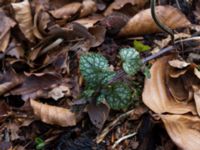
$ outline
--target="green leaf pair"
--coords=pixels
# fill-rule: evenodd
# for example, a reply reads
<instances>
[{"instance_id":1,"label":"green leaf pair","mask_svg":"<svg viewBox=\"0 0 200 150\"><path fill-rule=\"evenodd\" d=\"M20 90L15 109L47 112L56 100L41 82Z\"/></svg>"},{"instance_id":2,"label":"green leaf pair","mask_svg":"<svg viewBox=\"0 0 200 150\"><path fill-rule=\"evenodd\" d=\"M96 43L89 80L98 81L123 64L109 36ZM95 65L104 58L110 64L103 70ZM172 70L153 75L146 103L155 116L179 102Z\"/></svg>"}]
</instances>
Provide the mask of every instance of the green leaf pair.
<instances>
[{"instance_id":1,"label":"green leaf pair","mask_svg":"<svg viewBox=\"0 0 200 150\"><path fill-rule=\"evenodd\" d=\"M95 91L99 86L103 87L100 90L99 95L95 98L97 99L97 103L101 103L102 101L106 100L110 107L113 109L117 110L122 109L126 109L131 103L131 92L128 86L122 83L116 83L109 85L108 82L117 74L113 71L110 71L109 68L108 62L105 57L99 54L95 53L89 53L81 56L80 61L80 69L81 73L86 81L86 89L82 94L83 96L87 98L92 97L95 92Z\"/></svg>"}]
</instances>

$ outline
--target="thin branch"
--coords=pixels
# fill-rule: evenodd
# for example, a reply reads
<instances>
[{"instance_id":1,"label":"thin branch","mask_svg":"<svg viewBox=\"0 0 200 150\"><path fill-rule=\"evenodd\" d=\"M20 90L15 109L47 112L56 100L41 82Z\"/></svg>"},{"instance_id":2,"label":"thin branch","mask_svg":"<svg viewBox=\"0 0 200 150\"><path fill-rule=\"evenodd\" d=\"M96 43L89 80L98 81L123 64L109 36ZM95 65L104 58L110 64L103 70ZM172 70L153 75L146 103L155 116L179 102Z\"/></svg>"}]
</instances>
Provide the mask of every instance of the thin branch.
<instances>
[{"instance_id":1,"label":"thin branch","mask_svg":"<svg viewBox=\"0 0 200 150\"><path fill-rule=\"evenodd\" d=\"M138 133L135 132L131 134L129 134L127 135L122 137L116 141L112 147L112 149L115 149L117 145L121 143L123 141L136 135Z\"/></svg>"}]
</instances>

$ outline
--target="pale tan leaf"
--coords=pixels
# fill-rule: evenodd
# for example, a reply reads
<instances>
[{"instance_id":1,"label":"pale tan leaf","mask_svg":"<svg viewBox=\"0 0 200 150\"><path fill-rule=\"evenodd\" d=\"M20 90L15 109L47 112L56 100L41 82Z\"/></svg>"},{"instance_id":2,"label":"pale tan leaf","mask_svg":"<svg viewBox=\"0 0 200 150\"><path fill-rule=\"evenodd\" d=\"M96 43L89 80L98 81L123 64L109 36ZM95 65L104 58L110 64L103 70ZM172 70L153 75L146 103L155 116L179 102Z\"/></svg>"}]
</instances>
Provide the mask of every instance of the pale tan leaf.
<instances>
[{"instance_id":1,"label":"pale tan leaf","mask_svg":"<svg viewBox=\"0 0 200 150\"><path fill-rule=\"evenodd\" d=\"M121 30L119 34L119 36L134 36L148 34L153 33L160 32L160 30L152 18L150 9L146 9L146 10L140 12L131 18L128 22ZM190 23L184 15L183 13L178 10L178 9L171 6L157 6L156 8L157 16L162 23L172 29L180 28L189 26L190 24Z\"/></svg>"},{"instance_id":2,"label":"pale tan leaf","mask_svg":"<svg viewBox=\"0 0 200 150\"><path fill-rule=\"evenodd\" d=\"M182 60L174 59L172 60L171 60L168 62L170 66L174 67L175 68L182 69L190 65L190 63L188 63Z\"/></svg>"},{"instance_id":3,"label":"pale tan leaf","mask_svg":"<svg viewBox=\"0 0 200 150\"><path fill-rule=\"evenodd\" d=\"M77 13L81 8L82 4L78 2L72 2L74 3L67 4L60 8L49 12L54 16L52 17L54 17L58 19L68 19L73 15Z\"/></svg>"},{"instance_id":4,"label":"pale tan leaf","mask_svg":"<svg viewBox=\"0 0 200 150\"><path fill-rule=\"evenodd\" d=\"M177 103L176 101L169 92L168 88L166 85L166 79L167 75L166 73L169 67L168 62L171 58L172 60L172 56L166 56L159 59L155 62L150 70L151 76L151 78L150 79L146 79L145 82L143 93L142 95L143 101L147 106L155 112L160 114L161 113L169 112L170 113L182 114L184 113L191 112L195 114L196 114L195 106L194 106L192 102L188 103Z\"/></svg>"},{"instance_id":5,"label":"pale tan leaf","mask_svg":"<svg viewBox=\"0 0 200 150\"><path fill-rule=\"evenodd\" d=\"M43 104L34 100L31 100L30 102L33 109L35 115L44 122L48 124L54 125L58 125L63 127L72 126L76 125L76 118L75 114L68 109L63 108L55 106L51 106L46 104Z\"/></svg>"},{"instance_id":6,"label":"pale tan leaf","mask_svg":"<svg viewBox=\"0 0 200 150\"><path fill-rule=\"evenodd\" d=\"M194 73L200 80L200 71L196 68L194 68Z\"/></svg>"},{"instance_id":7,"label":"pale tan leaf","mask_svg":"<svg viewBox=\"0 0 200 150\"><path fill-rule=\"evenodd\" d=\"M4 13L2 9L0 9L0 21L1 19L0 26L0 50L1 52L5 52L6 49L9 43L10 37L10 29L16 25L16 23L11 18L7 17L5 13Z\"/></svg>"},{"instance_id":8,"label":"pale tan leaf","mask_svg":"<svg viewBox=\"0 0 200 150\"><path fill-rule=\"evenodd\" d=\"M82 4L82 8L80 13L80 17L83 17L88 16L88 15L93 13L97 11L97 6L95 2L96 1L90 0L84 0Z\"/></svg>"},{"instance_id":9,"label":"pale tan leaf","mask_svg":"<svg viewBox=\"0 0 200 150\"><path fill-rule=\"evenodd\" d=\"M10 31L8 32L1 38L0 47L0 51L5 52L6 49L8 45L10 37Z\"/></svg>"},{"instance_id":10,"label":"pale tan leaf","mask_svg":"<svg viewBox=\"0 0 200 150\"><path fill-rule=\"evenodd\" d=\"M70 95L71 93L70 88L66 86L62 85L61 85L57 87L56 87L49 92L48 95L48 96L54 98L52 99L57 100L65 96L66 95Z\"/></svg>"},{"instance_id":11,"label":"pale tan leaf","mask_svg":"<svg viewBox=\"0 0 200 150\"><path fill-rule=\"evenodd\" d=\"M28 39L33 42L34 41L33 28L32 16L31 11L30 4L28 0L24 0L24 1L17 3L13 3L11 4L14 10L15 14L15 18L19 24L19 26L21 30L27 39Z\"/></svg>"},{"instance_id":12,"label":"pale tan leaf","mask_svg":"<svg viewBox=\"0 0 200 150\"><path fill-rule=\"evenodd\" d=\"M140 8L144 7L144 5L149 1L147 0L115 0L106 10L104 13L105 16L110 15L114 10L118 10L125 6L126 4L130 4L136 7Z\"/></svg>"},{"instance_id":13,"label":"pale tan leaf","mask_svg":"<svg viewBox=\"0 0 200 150\"><path fill-rule=\"evenodd\" d=\"M193 86L194 94L194 99L197 111L200 117L200 87L196 86Z\"/></svg>"},{"instance_id":14,"label":"pale tan leaf","mask_svg":"<svg viewBox=\"0 0 200 150\"><path fill-rule=\"evenodd\" d=\"M93 16L85 18L83 18L73 21L76 22L87 28L93 27L95 23L96 23L104 17L100 15L96 16Z\"/></svg>"},{"instance_id":15,"label":"pale tan leaf","mask_svg":"<svg viewBox=\"0 0 200 150\"><path fill-rule=\"evenodd\" d=\"M180 77L180 76L185 74L188 70L186 69L182 69L170 68L169 72L169 76L172 78L176 78Z\"/></svg>"},{"instance_id":16,"label":"pale tan leaf","mask_svg":"<svg viewBox=\"0 0 200 150\"><path fill-rule=\"evenodd\" d=\"M162 115L160 116L162 120L163 121L167 131L172 140L174 141L177 146L184 150L199 150L200 144L200 118L196 116L188 115Z\"/></svg>"}]
</instances>

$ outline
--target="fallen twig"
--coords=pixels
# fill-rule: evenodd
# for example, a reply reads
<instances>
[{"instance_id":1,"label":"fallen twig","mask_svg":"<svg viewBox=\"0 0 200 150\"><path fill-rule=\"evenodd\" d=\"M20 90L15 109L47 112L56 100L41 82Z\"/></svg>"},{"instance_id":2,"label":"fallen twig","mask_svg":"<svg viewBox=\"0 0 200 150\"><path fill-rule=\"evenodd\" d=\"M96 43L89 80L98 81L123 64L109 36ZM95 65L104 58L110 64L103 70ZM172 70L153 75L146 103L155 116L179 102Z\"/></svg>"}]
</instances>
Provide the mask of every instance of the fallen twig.
<instances>
[{"instance_id":1,"label":"fallen twig","mask_svg":"<svg viewBox=\"0 0 200 150\"><path fill-rule=\"evenodd\" d=\"M120 143L124 140L125 140L134 136L138 133L135 132L131 134L129 134L127 135L122 137L116 141L112 147L113 150L119 143Z\"/></svg>"},{"instance_id":2,"label":"fallen twig","mask_svg":"<svg viewBox=\"0 0 200 150\"><path fill-rule=\"evenodd\" d=\"M103 140L106 136L112 129L118 125L119 125L120 122L122 122L128 117L134 114L137 114L139 111L139 115L143 114L146 110L147 111L146 107L140 107L133 109L121 115L109 124L102 132L98 137L97 135L96 142L99 143L103 141Z\"/></svg>"}]
</instances>

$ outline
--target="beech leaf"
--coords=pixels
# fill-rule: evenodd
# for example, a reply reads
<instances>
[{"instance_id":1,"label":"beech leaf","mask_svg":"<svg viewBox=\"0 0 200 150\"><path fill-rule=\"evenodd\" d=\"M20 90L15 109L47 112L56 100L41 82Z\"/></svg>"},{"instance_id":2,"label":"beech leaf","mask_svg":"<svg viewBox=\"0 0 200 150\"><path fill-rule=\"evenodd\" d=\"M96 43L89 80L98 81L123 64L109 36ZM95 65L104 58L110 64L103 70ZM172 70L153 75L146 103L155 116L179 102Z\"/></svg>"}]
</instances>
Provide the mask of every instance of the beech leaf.
<instances>
[{"instance_id":1,"label":"beech leaf","mask_svg":"<svg viewBox=\"0 0 200 150\"><path fill-rule=\"evenodd\" d=\"M17 3L12 3L12 6L15 12L15 18L19 24L19 26L21 30L27 39L31 41L32 42L34 41L33 28L33 21L32 23L33 18L31 12L30 4L28 0L24 0L24 1Z\"/></svg>"},{"instance_id":2,"label":"beech leaf","mask_svg":"<svg viewBox=\"0 0 200 150\"><path fill-rule=\"evenodd\" d=\"M33 109L35 115L44 122L48 124L54 125L58 125L63 127L72 126L76 125L76 118L75 114L68 109L63 108L55 106L47 105L48 104L43 104L34 100L30 100L30 103Z\"/></svg>"},{"instance_id":3,"label":"beech leaf","mask_svg":"<svg viewBox=\"0 0 200 150\"><path fill-rule=\"evenodd\" d=\"M155 23L151 15L151 10L149 9L147 9L140 12L131 18L128 22L121 30L119 34L119 36L135 36L149 34L159 32L161 31L157 25ZM190 23L182 12L178 10L178 9L171 6L157 6L156 8L157 16L162 23L172 29L174 29L186 27L190 25Z\"/></svg>"},{"instance_id":4,"label":"beech leaf","mask_svg":"<svg viewBox=\"0 0 200 150\"><path fill-rule=\"evenodd\" d=\"M171 138L175 143L178 146L182 149L185 150L199 150L200 144L200 118L196 116L188 115L161 115L161 118L164 123L165 126L168 133Z\"/></svg>"}]
</instances>

